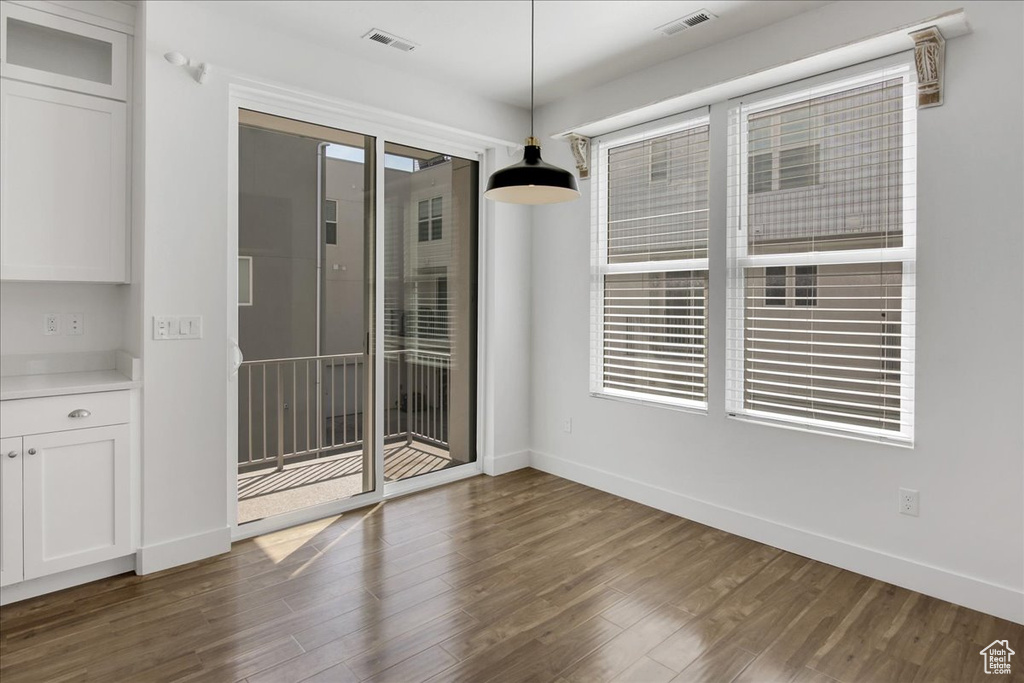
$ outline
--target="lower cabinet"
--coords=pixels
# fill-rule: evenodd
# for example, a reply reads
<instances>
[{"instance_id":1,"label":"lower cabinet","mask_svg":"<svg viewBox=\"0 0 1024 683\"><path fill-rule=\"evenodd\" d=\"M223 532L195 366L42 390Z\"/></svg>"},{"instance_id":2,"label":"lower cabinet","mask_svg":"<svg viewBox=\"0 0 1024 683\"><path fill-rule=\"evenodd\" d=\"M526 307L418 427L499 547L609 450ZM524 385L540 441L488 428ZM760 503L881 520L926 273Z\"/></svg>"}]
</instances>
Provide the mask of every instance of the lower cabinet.
<instances>
[{"instance_id":1,"label":"lower cabinet","mask_svg":"<svg viewBox=\"0 0 1024 683\"><path fill-rule=\"evenodd\" d=\"M0 535L0 585L8 585L124 556L132 552L131 527L131 468L128 424L110 425L0 439Z\"/></svg>"},{"instance_id":2,"label":"lower cabinet","mask_svg":"<svg viewBox=\"0 0 1024 683\"><path fill-rule=\"evenodd\" d=\"M21 437L0 439L0 586L18 582L23 579L23 565L22 486L23 458Z\"/></svg>"}]
</instances>

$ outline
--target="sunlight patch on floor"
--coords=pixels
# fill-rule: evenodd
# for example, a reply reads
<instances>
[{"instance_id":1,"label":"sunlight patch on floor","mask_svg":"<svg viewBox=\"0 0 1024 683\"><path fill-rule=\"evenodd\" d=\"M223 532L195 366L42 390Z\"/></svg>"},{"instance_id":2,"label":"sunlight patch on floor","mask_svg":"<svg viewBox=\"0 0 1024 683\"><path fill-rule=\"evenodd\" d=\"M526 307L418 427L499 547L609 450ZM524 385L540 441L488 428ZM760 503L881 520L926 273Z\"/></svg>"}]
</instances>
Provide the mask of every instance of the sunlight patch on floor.
<instances>
[{"instance_id":1,"label":"sunlight patch on floor","mask_svg":"<svg viewBox=\"0 0 1024 683\"><path fill-rule=\"evenodd\" d=\"M289 557L296 551L307 545L309 539L304 537L288 541L274 541L272 536L255 537L254 542L260 549L274 564L278 564ZM332 516L311 522L303 527L315 529L314 537L342 517Z\"/></svg>"},{"instance_id":2,"label":"sunlight patch on floor","mask_svg":"<svg viewBox=\"0 0 1024 683\"><path fill-rule=\"evenodd\" d=\"M354 530L361 527L364 521L376 512L383 506L383 501L375 505L363 514L360 520L347 529L323 548L318 554L304 563L291 574L289 578L294 578L300 575L333 547Z\"/></svg>"}]
</instances>

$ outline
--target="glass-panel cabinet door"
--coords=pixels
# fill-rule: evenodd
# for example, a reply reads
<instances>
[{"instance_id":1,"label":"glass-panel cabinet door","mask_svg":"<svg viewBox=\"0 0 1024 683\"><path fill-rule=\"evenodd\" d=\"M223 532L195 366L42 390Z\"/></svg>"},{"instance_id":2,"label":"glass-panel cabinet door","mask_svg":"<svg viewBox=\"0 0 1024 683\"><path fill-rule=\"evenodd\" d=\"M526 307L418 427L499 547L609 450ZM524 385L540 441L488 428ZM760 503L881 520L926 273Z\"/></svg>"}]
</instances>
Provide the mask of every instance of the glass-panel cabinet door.
<instances>
[{"instance_id":1,"label":"glass-panel cabinet door","mask_svg":"<svg viewBox=\"0 0 1024 683\"><path fill-rule=\"evenodd\" d=\"M384 211L384 390L385 481L397 481L476 461L476 418L478 162L387 142L385 146Z\"/></svg>"},{"instance_id":2,"label":"glass-panel cabinet door","mask_svg":"<svg viewBox=\"0 0 1024 683\"><path fill-rule=\"evenodd\" d=\"M121 100L127 100L127 36L122 33L24 6L3 2L0 6L0 75L6 77L103 97Z\"/></svg>"}]
</instances>

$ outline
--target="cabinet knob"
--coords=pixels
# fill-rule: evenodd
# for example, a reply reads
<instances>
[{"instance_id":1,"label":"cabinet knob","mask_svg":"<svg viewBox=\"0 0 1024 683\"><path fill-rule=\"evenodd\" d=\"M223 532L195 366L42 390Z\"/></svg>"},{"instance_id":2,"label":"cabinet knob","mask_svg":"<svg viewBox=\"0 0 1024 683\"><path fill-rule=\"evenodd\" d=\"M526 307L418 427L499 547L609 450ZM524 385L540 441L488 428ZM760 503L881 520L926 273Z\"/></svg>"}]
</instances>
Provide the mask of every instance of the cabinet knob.
<instances>
[{"instance_id":1,"label":"cabinet knob","mask_svg":"<svg viewBox=\"0 0 1024 683\"><path fill-rule=\"evenodd\" d=\"M91 416L91 411L84 409L78 409L71 411L68 415L69 418L86 418Z\"/></svg>"},{"instance_id":2,"label":"cabinet knob","mask_svg":"<svg viewBox=\"0 0 1024 683\"><path fill-rule=\"evenodd\" d=\"M7 457L12 458L13 458L17 457L18 453L18 452L13 450L7 453Z\"/></svg>"},{"instance_id":3,"label":"cabinet knob","mask_svg":"<svg viewBox=\"0 0 1024 683\"><path fill-rule=\"evenodd\" d=\"M35 448L31 448L27 450L28 455L35 455L37 451L36 450Z\"/></svg>"}]
</instances>

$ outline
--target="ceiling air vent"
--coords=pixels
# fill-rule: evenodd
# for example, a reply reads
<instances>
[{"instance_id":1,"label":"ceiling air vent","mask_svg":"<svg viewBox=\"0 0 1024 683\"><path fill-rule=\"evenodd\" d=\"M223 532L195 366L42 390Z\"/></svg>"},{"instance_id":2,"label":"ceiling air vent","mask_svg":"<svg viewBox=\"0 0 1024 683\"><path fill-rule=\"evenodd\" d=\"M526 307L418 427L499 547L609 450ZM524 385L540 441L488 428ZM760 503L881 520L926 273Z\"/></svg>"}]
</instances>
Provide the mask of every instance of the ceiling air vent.
<instances>
[{"instance_id":1,"label":"ceiling air vent","mask_svg":"<svg viewBox=\"0 0 1024 683\"><path fill-rule=\"evenodd\" d=\"M709 22L718 16L705 9L702 9L676 20L659 27L655 30L667 36L671 36L698 25Z\"/></svg>"},{"instance_id":2,"label":"ceiling air vent","mask_svg":"<svg viewBox=\"0 0 1024 683\"><path fill-rule=\"evenodd\" d=\"M418 45L412 42L382 30L374 28L361 37L373 41L407 52L414 50Z\"/></svg>"}]
</instances>

